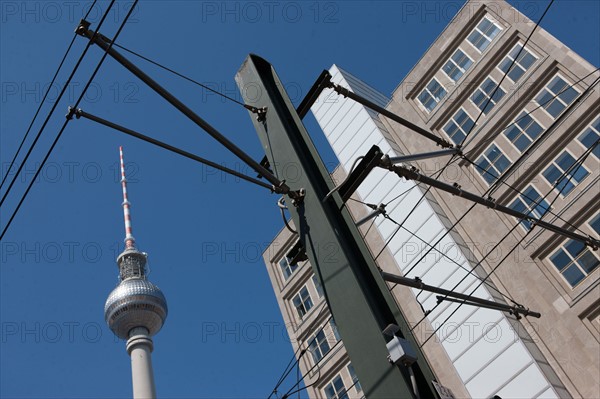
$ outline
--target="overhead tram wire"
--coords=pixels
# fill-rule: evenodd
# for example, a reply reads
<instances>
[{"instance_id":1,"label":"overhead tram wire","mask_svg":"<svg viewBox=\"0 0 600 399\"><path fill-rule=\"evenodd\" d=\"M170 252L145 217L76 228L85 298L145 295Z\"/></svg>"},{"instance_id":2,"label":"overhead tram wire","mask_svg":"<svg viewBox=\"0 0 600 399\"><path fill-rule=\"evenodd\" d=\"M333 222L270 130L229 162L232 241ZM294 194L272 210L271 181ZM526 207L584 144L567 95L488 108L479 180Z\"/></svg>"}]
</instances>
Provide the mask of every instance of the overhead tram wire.
<instances>
[{"instance_id":1,"label":"overhead tram wire","mask_svg":"<svg viewBox=\"0 0 600 399\"><path fill-rule=\"evenodd\" d=\"M493 97L502 82L506 77L508 73L514 65L520 54L547 13L554 1L555 0L551 0L544 12L527 38L516 57L514 58L504 74L500 82L493 93L488 98L477 119L478 121L481 116ZM420 198L413 207L409 213L404 219L401 224L403 225L425 198L431 189L431 186L428 186ZM469 208L440 239L438 242L446 236L451 230L455 228L458 224L477 204L473 203ZM452 163L461 158L455 155L437 172L438 177ZM400 229L399 226L390 237L375 259L377 259L395 236ZM459 145L462 148L465 141L473 131L476 125L475 122ZM432 250L428 250L426 254L421 257L420 261ZM489 188L486 192L487 194L490 190Z\"/></svg>"},{"instance_id":2,"label":"overhead tram wire","mask_svg":"<svg viewBox=\"0 0 600 399\"><path fill-rule=\"evenodd\" d=\"M566 171L561 176L557 181L562 180L573 167L577 165L581 166L585 160L597 145L598 147L600 140L597 140L593 147L589 149ZM522 221L522 218L504 236L477 264L474 268L481 265L484 260L517 228ZM508 257L525 239L534 228L531 228L520 241L511 248L508 255L501 260L501 262L481 281L486 281ZM557 182L552 189L547 194L528 208L534 208L549 195L550 195L558 184ZM546 215L551 206L561 194L562 188L546 210L542 217ZM465 280L467 276L465 276L452 288L455 289ZM415 324L411 331L417 328L418 326L426 317L426 314L420 321ZM438 302L431 311L435 310L442 302ZM454 312L441 324L443 325L455 312ZM516 304L518 303L512 301ZM472 295L473 291L470 295ZM433 333L437 332L437 330Z\"/></svg>"},{"instance_id":3,"label":"overhead tram wire","mask_svg":"<svg viewBox=\"0 0 600 399\"><path fill-rule=\"evenodd\" d=\"M39 105L19 146L13 158L10 163L5 176L1 179L0 188L1 189L10 173L19 154L40 111L45 102L46 99L69 53L77 37L75 32L74 35L51 81ZM86 19L98 0L94 0L91 6L83 19Z\"/></svg>"},{"instance_id":4,"label":"overhead tram wire","mask_svg":"<svg viewBox=\"0 0 600 399\"><path fill-rule=\"evenodd\" d=\"M489 144L494 141L497 136L504 131L513 126L523 119L531 115L533 112L551 102L559 96L564 92L572 88L581 83L589 77L595 73L599 72L600 68L597 68L591 72L583 77L579 79L572 84L566 85L564 88L544 102L540 103L535 107L530 110L520 117L514 120L503 128L501 129L495 134L483 140L482 141L479 146L481 148L485 148ZM471 156L473 153L465 154L463 151L463 156ZM593 86L597 81L597 80L588 86L588 88ZM469 144L472 140L464 144L465 146Z\"/></svg>"},{"instance_id":5,"label":"overhead tram wire","mask_svg":"<svg viewBox=\"0 0 600 399\"><path fill-rule=\"evenodd\" d=\"M559 177L549 192L529 207L531 212L542 201L554 191L564 178L571 179L570 172L573 168L579 169L585 160L600 143L600 138L567 170ZM493 275L504 262L527 237L533 231L534 225L527 232L510 250L481 282L474 288L468 296L471 297L476 290L488 279ZM462 305L466 303L466 300L462 300L459 304L432 333L420 346L421 349L453 315L459 310ZM519 220L505 235L485 256L476 266L480 265L484 259L488 256L520 225L523 220ZM546 209L540 219L544 217L557 199L560 197L566 185L563 185ZM427 317L425 315L411 330L416 329L419 324ZM466 276L456 284L455 288L465 280ZM434 308L435 310L443 301L438 301Z\"/></svg>"},{"instance_id":6,"label":"overhead tram wire","mask_svg":"<svg viewBox=\"0 0 600 399\"><path fill-rule=\"evenodd\" d=\"M304 374L300 380L289 389L287 393L282 396L282 399L285 398L289 397L291 391L295 388L300 385L300 381L301 383L307 375L309 375L317 366L319 371L319 375L313 383L308 386L310 386L314 385L319 382L320 378L320 367L318 367L325 357L325 356L322 358L317 362ZM333 351L341 342L342 344L342 340L338 340L330 349L329 351Z\"/></svg>"},{"instance_id":7,"label":"overhead tram wire","mask_svg":"<svg viewBox=\"0 0 600 399\"><path fill-rule=\"evenodd\" d=\"M469 270L464 266L459 263L443 252L439 249L433 246L413 232L402 226L397 222L390 217L386 215L385 217L415 237L420 241L429 247L434 250L442 256L477 279L482 280L473 270ZM516 303L514 299L510 297L510 295L499 290L498 288L491 284L485 283L488 287L494 290L501 295L507 298ZM395 283L390 288L391 291L399 284ZM409 273L403 273L405 277Z\"/></svg>"},{"instance_id":8,"label":"overhead tram wire","mask_svg":"<svg viewBox=\"0 0 600 399\"><path fill-rule=\"evenodd\" d=\"M551 0L544 12L536 24L519 51L512 61L498 84L493 92L488 98L484 106L481 110L477 118L458 146L461 150L465 141L473 131L478 121L483 114L483 110L488 106L495 94L513 66L535 31L548 11L554 0ZM430 191L432 186L428 186L422 195L420 200L416 202L416 203L403 220L402 226L422 202ZM458 155L453 155L444 166L437 173L436 178L442 174L448 166L458 158ZM385 248L384 246L376 258L378 257ZM396 230L390 239L394 237L398 230Z\"/></svg>"},{"instance_id":9,"label":"overhead tram wire","mask_svg":"<svg viewBox=\"0 0 600 399\"><path fill-rule=\"evenodd\" d=\"M309 349L302 349L301 351L301 346L299 345L297 350L294 353L288 364L284 370L278 381L276 385L271 392L267 399L271 399L272 396L287 377L298 363L300 359ZM318 319L327 307L327 303L328 302L324 301L319 312L315 318L315 320L319 320ZM326 320L324 324L327 324L333 317L331 314L330 317ZM312 340L307 343L307 348L316 338L315 336ZM303 352L297 358L296 357L299 352ZM310 332L313 333L314 331Z\"/></svg>"},{"instance_id":10,"label":"overhead tram wire","mask_svg":"<svg viewBox=\"0 0 600 399\"><path fill-rule=\"evenodd\" d=\"M59 140L71 119L73 115L69 114L41 163L30 183L21 198L2 232L0 236L0 241L3 238L19 210L32 187L38 176ZM103 55L83 89L75 104L74 109L77 109L78 106L99 70L107 56L109 52L104 52ZM135 0L129 10L114 36L113 41L117 39L136 6L139 0ZM112 0L101 20L94 34L94 35L99 31L100 26L107 16L115 0ZM87 45L86 50L90 47Z\"/></svg>"},{"instance_id":11,"label":"overhead tram wire","mask_svg":"<svg viewBox=\"0 0 600 399\"><path fill-rule=\"evenodd\" d=\"M64 85L51 109L39 130L35 138L21 163L18 168L0 202L0 208L11 191L11 190L18 177L41 135L50 119L68 87L70 83L91 45L91 42L88 42L81 55ZM115 2L115 0L111 0L107 10L100 20L98 27L93 35L97 35L101 26L104 22L110 10Z\"/></svg>"},{"instance_id":12,"label":"overhead tram wire","mask_svg":"<svg viewBox=\"0 0 600 399\"><path fill-rule=\"evenodd\" d=\"M213 89L206 85L201 83L178 72L171 68L165 66L160 63L142 55L139 53L129 49L117 43L113 43L113 46L119 48L152 64L177 76L192 83L212 92L249 110L254 112L257 110L256 107L251 106L244 103L217 90Z\"/></svg>"}]
</instances>

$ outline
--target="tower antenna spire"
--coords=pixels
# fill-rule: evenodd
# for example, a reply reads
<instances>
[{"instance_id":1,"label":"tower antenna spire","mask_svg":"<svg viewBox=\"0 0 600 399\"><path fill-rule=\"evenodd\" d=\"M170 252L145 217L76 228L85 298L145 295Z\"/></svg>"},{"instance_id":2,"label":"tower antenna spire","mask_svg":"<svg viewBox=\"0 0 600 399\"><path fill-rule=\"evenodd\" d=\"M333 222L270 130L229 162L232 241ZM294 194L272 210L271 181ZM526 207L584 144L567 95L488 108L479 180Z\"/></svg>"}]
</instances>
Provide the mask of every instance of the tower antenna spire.
<instances>
[{"instance_id":1,"label":"tower antenna spire","mask_svg":"<svg viewBox=\"0 0 600 399\"><path fill-rule=\"evenodd\" d=\"M125 237L125 245L126 249L135 249L135 239L132 234L132 228L130 208L130 202L128 201L127 186L127 182L125 174L125 167L123 153L123 148L121 145L119 148L120 156L120 160L121 182L123 197L123 204L122 202L123 209L125 229L126 236Z\"/></svg>"},{"instance_id":2,"label":"tower antenna spire","mask_svg":"<svg viewBox=\"0 0 600 399\"><path fill-rule=\"evenodd\" d=\"M147 279L145 266L147 261L147 254L139 251L135 246L135 239L132 234L130 210L130 204L128 200L123 153L123 148L119 146L120 156L121 180L123 196L123 210L125 226L125 249L117 258L117 263L119 268L120 282L109 295L105 303L104 312L105 319L109 327L117 337L127 340L126 349L131 358L133 393L133 399L154 399L156 395L151 357L151 353L154 347L152 337L160 331L167 317L168 309L165 297L161 290Z\"/></svg>"}]
</instances>

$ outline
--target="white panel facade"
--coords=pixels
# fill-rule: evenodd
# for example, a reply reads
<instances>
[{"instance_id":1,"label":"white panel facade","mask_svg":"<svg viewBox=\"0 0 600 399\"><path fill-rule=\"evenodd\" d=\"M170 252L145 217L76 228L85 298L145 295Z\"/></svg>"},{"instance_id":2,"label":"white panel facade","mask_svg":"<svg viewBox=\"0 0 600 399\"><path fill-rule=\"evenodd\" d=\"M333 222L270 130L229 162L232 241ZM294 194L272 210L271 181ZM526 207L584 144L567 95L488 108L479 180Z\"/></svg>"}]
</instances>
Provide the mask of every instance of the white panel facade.
<instances>
[{"instance_id":1,"label":"white panel facade","mask_svg":"<svg viewBox=\"0 0 600 399\"><path fill-rule=\"evenodd\" d=\"M505 315L497 311L464 306L447 302L427 316L433 327L442 326L433 340L441 343L455 367L468 392L475 398L488 398L497 394L504 398L553 398L558 396L519 337L513 330ZM469 294L475 289L474 296L491 299L490 293L472 274L456 287L457 283L472 271L473 267L452 237L448 234L436 246L445 256L434 250L427 251L447 230L427 199L422 199L423 191L412 182L402 180L392 173L375 169L357 191L363 200L372 204L386 203L402 193L407 192L392 202L386 211L390 217L405 227L399 230L397 224L379 217L374 224L386 243L393 236L388 246L401 274L411 277L421 276L425 283ZM357 157L365 154L374 143L391 156L401 155L396 144L372 111L353 101L326 90L312 108L312 112L325 133L341 165L348 173ZM333 81L383 106L387 104L387 99L335 65L330 70ZM425 309L432 309L436 302L436 296L425 292L418 297ZM420 201L417 209L405 220L408 212Z\"/></svg>"}]
</instances>

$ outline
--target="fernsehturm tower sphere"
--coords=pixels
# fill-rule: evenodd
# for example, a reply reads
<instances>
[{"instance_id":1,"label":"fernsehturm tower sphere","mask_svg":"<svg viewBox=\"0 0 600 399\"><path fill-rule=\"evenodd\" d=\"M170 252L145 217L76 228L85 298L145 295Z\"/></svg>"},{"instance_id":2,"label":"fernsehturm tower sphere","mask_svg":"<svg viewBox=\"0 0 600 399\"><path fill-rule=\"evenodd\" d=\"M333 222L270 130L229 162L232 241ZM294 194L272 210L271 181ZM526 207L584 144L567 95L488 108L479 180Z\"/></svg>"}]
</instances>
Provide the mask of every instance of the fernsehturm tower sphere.
<instances>
[{"instance_id":1,"label":"fernsehturm tower sphere","mask_svg":"<svg viewBox=\"0 0 600 399\"><path fill-rule=\"evenodd\" d=\"M110 293L105 304L104 313L106 322L115 335L122 339L127 339L126 348L131 358L133 389L133 397L137 399L156 398L151 358L153 347L152 337L162 328L168 312L166 300L161 290L147 279L146 270L147 254L138 250L135 245L135 240L132 234L130 211L130 205L128 198L122 147L120 147L121 182L123 194L123 208L126 234L125 241L125 250L116 258L119 270L120 281L116 288Z\"/></svg>"}]
</instances>

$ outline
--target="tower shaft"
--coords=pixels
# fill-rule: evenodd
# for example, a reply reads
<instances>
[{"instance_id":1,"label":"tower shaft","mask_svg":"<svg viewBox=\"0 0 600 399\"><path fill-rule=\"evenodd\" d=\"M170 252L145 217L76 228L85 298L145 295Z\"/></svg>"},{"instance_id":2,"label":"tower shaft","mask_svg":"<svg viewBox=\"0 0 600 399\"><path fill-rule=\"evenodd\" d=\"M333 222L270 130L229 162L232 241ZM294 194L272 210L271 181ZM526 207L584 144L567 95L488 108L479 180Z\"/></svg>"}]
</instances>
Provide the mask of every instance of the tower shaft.
<instances>
[{"instance_id":1,"label":"tower shaft","mask_svg":"<svg viewBox=\"0 0 600 399\"><path fill-rule=\"evenodd\" d=\"M156 398L156 394L151 355L153 348L153 342L146 329L143 327L132 329L131 335L127 342L127 350L131 358L133 394L133 399L152 399Z\"/></svg>"}]
</instances>

